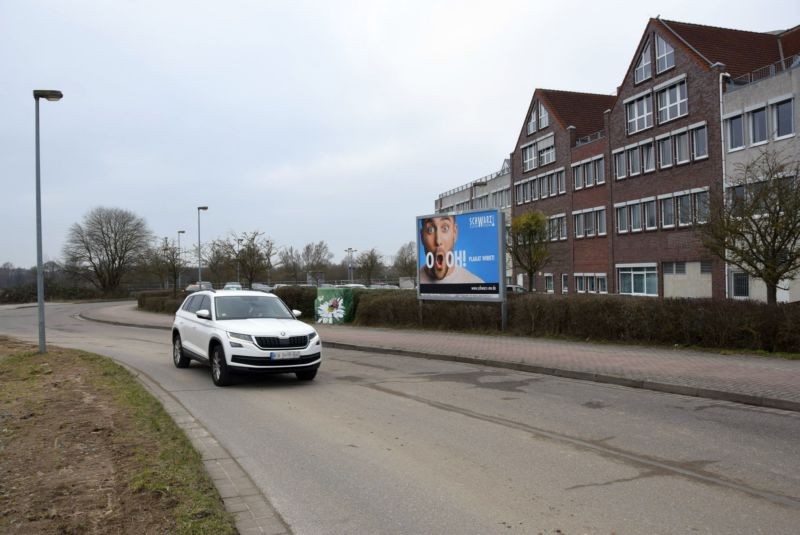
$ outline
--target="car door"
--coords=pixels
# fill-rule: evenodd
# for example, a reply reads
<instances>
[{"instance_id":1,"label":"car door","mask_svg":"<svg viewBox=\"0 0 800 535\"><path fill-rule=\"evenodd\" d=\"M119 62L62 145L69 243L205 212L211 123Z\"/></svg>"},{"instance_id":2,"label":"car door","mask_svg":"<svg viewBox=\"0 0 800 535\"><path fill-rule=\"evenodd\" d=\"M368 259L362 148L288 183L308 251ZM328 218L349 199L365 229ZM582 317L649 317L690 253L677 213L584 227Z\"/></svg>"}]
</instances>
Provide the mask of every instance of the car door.
<instances>
[{"instance_id":1,"label":"car door","mask_svg":"<svg viewBox=\"0 0 800 535\"><path fill-rule=\"evenodd\" d=\"M197 353L200 357L208 358L208 349L212 331L213 320L200 318L193 314L193 324L192 342L194 346L193 352ZM199 310L206 310L212 313L213 319L211 300L208 295L203 295L199 301L198 307L195 309L195 313Z\"/></svg>"},{"instance_id":2,"label":"car door","mask_svg":"<svg viewBox=\"0 0 800 535\"><path fill-rule=\"evenodd\" d=\"M187 350L196 353L197 349L194 339L196 338L195 313L202 297L196 295L190 297L176 314L176 318L175 323L181 336L183 347Z\"/></svg>"}]
</instances>

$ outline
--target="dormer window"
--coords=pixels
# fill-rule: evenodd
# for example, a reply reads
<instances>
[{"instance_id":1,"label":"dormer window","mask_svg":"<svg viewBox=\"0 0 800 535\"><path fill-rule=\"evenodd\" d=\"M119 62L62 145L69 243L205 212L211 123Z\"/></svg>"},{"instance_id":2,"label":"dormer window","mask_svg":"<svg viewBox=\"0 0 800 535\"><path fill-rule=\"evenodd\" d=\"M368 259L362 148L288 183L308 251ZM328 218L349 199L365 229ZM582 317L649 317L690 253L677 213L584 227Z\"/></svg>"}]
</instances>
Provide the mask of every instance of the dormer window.
<instances>
[{"instance_id":1,"label":"dormer window","mask_svg":"<svg viewBox=\"0 0 800 535\"><path fill-rule=\"evenodd\" d=\"M537 107L535 104L530 115L530 119L528 123L527 129L527 133L530 134L534 133L537 129Z\"/></svg>"},{"instance_id":2,"label":"dormer window","mask_svg":"<svg viewBox=\"0 0 800 535\"><path fill-rule=\"evenodd\" d=\"M539 103L539 129L546 128L549 124L549 114L547 110L542 103Z\"/></svg>"},{"instance_id":3,"label":"dormer window","mask_svg":"<svg viewBox=\"0 0 800 535\"><path fill-rule=\"evenodd\" d=\"M635 70L634 82L638 84L643 81L650 78L652 75L652 66L650 52L650 43L644 49L636 65Z\"/></svg>"},{"instance_id":4,"label":"dormer window","mask_svg":"<svg viewBox=\"0 0 800 535\"><path fill-rule=\"evenodd\" d=\"M675 61L674 48L659 36L656 36L656 72L659 74L675 66Z\"/></svg>"}]
</instances>

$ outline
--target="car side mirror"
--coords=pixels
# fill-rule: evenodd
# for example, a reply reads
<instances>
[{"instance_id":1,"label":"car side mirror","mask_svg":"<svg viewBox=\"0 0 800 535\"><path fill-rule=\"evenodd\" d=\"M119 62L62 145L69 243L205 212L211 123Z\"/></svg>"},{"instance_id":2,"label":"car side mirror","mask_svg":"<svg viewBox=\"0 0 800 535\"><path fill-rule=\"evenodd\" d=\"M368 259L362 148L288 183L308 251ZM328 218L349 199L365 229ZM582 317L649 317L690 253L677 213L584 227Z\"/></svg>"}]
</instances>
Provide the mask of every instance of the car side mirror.
<instances>
[{"instance_id":1,"label":"car side mirror","mask_svg":"<svg viewBox=\"0 0 800 535\"><path fill-rule=\"evenodd\" d=\"M211 315L210 311L205 309L201 309L196 312L196 316L201 319L211 320Z\"/></svg>"},{"instance_id":2,"label":"car side mirror","mask_svg":"<svg viewBox=\"0 0 800 535\"><path fill-rule=\"evenodd\" d=\"M303 313L299 310L294 310L293 308L292 313L293 313L295 317L300 317L302 314Z\"/></svg>"}]
</instances>

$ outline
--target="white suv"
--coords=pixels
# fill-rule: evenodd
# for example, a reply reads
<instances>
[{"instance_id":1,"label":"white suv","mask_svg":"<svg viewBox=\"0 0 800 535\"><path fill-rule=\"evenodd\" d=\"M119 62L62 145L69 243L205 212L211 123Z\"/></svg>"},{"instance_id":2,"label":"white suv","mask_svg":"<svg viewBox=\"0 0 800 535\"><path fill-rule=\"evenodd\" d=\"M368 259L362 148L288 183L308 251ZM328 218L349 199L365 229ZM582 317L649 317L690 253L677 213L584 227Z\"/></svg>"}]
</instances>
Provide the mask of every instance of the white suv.
<instances>
[{"instance_id":1,"label":"white suv","mask_svg":"<svg viewBox=\"0 0 800 535\"><path fill-rule=\"evenodd\" d=\"M172 330L173 362L177 368L187 368L192 360L210 364L212 379L216 386L225 386L231 383L231 374L236 372L295 373L299 380L309 381L314 379L321 362L321 341L316 331L310 326L296 319L301 313L296 310L290 310L281 299L274 295L256 291L211 291L197 292L187 297L175 316Z\"/></svg>"}]
</instances>

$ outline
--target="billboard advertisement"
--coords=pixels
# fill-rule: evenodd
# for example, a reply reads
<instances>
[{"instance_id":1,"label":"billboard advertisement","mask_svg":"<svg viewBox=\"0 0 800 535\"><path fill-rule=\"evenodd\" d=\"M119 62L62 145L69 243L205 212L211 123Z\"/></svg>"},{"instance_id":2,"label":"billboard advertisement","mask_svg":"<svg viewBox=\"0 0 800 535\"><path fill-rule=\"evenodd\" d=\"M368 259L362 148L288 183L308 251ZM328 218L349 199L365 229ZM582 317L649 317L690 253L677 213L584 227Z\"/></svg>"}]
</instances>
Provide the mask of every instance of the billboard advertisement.
<instances>
[{"instance_id":1,"label":"billboard advertisement","mask_svg":"<svg viewBox=\"0 0 800 535\"><path fill-rule=\"evenodd\" d=\"M500 210L484 210L457 214L438 214L416 217L418 282L418 297L422 299L502 301L504 297L504 260L503 236L504 224Z\"/></svg>"}]
</instances>

